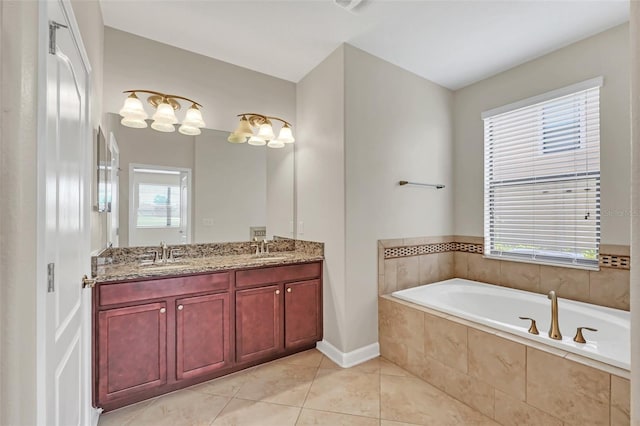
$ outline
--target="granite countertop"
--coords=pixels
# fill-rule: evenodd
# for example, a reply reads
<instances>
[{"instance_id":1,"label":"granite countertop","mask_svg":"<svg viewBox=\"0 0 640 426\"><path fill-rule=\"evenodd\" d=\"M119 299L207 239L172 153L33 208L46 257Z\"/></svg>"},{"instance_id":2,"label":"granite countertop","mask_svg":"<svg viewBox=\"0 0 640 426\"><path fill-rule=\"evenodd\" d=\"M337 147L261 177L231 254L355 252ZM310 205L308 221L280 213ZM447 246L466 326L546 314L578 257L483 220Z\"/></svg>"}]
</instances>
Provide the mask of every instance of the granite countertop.
<instances>
[{"instance_id":1,"label":"granite countertop","mask_svg":"<svg viewBox=\"0 0 640 426\"><path fill-rule=\"evenodd\" d=\"M213 272L224 270L265 266L274 266L323 260L322 254L299 251L285 251L268 254L260 257L253 254L232 254L180 259L166 264L153 264L143 265L139 262L132 262L116 264L103 264L96 267L95 277L98 283L103 283L161 277L166 277Z\"/></svg>"}]
</instances>

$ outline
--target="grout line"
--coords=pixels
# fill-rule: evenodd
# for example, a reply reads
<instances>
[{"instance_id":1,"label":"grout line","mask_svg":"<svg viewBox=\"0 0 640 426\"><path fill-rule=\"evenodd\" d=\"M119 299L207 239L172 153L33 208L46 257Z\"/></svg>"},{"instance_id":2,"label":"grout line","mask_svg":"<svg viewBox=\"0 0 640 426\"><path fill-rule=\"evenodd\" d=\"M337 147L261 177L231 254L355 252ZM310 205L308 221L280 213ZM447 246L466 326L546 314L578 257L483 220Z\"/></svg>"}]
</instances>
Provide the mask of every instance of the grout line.
<instances>
[{"instance_id":1,"label":"grout line","mask_svg":"<svg viewBox=\"0 0 640 426\"><path fill-rule=\"evenodd\" d=\"M213 418L209 424L211 426L219 416L223 413L226 408L234 398L232 397L231 397L216 416Z\"/></svg>"}]
</instances>

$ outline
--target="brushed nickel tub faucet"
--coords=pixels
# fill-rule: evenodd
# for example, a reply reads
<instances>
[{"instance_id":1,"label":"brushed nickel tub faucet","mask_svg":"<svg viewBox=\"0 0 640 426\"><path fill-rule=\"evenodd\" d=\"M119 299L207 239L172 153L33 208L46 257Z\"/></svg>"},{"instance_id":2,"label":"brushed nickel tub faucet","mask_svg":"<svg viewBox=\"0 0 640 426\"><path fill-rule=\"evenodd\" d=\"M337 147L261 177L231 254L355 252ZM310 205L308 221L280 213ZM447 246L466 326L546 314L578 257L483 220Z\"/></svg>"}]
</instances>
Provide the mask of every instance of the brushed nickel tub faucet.
<instances>
[{"instance_id":1,"label":"brushed nickel tub faucet","mask_svg":"<svg viewBox=\"0 0 640 426\"><path fill-rule=\"evenodd\" d=\"M548 335L551 339L558 340L562 340L562 336L560 331L558 317L558 306L557 297L555 291L551 290L548 294L548 297L551 301L551 324Z\"/></svg>"}]
</instances>

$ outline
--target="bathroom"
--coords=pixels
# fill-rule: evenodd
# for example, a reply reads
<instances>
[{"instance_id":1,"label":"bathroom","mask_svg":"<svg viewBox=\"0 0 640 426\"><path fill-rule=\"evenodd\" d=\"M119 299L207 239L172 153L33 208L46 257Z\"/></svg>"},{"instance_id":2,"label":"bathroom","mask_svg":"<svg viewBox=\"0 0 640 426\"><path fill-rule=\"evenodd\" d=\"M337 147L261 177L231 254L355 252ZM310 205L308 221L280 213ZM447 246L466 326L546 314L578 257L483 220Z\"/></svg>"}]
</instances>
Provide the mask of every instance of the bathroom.
<instances>
[{"instance_id":1,"label":"bathroom","mask_svg":"<svg viewBox=\"0 0 640 426\"><path fill-rule=\"evenodd\" d=\"M505 3L423 2L395 6L371 0L345 11L333 2L251 3L255 9L241 7L243 2L190 2L188 14L182 2L163 2L151 9L146 2L74 1L60 4L72 11L91 69L88 85L92 151L100 129L109 145L112 133L120 148L120 215L94 208L94 193L90 195L86 238L90 246L81 267L88 270L91 258L111 244L124 247L130 235L112 232L117 223L124 230L130 215L121 211L128 201L128 163L193 168L195 204L190 217L195 228L190 243L249 242L249 226L265 225L268 240L276 236L323 244L323 253L313 258L323 269L308 276L321 281L321 336L316 349L273 362L272 372L238 370L224 379L229 392L215 390L215 378L205 391L186 390L169 395L189 395L207 407L208 424L222 414L240 413L270 407L283 411L276 424L428 424L634 424L635 368L588 361L567 349L541 349L541 343L512 332L491 330L471 319L449 320L451 314L389 296L394 292L458 277L540 294L545 308L537 319L540 338L546 338L551 312L550 290L557 294L562 335L571 343L576 331L563 308L568 299L630 312L635 327L631 232L635 199L629 186L635 172L630 129L638 120L628 107L640 97L630 91L629 75L637 80L637 6L629 2L593 3L590 8L560 2L509 4ZM581 268L499 260L487 252L484 185L485 172L483 112L599 78L599 152L598 263ZM37 202L43 195L34 172L38 167L37 91L39 74L25 71L36 69L45 32L27 31L48 20L38 2L3 2L3 107L11 124L3 128L2 249L1 424L50 424L41 370L47 364L38 350L44 319L37 313L46 303L39 290L46 287L46 263L33 268L42 232ZM234 203L264 197L264 214L243 225L241 233L207 241L198 239L198 230L210 216L196 213L204 187L198 184L198 147L218 136L224 140L238 126L239 116L252 111L290 121L295 142L280 149L239 144L246 156L267 152L259 166L249 168L266 176L259 196L234 198ZM206 124L200 137L151 130L120 127L118 114L127 95L123 90L156 90L197 100ZM586 374L597 389L586 421L574 399L551 401L531 399L536 386L528 363L537 356ZM281 40L265 38L265 53L257 54L261 33L223 16L237 16L254 22L260 14L306 17L309 26L335 16L338 41L318 43L294 21L302 44L279 48ZM85 406L80 424L144 424L167 396L158 396L102 414ZM138 135L163 137L163 145L186 154L182 164L164 164L155 151L128 161L126 145ZM512 23L531 13L531 21L562 29L572 12L586 14L573 22L571 35L559 33L536 46L531 35ZM214 37L187 39L180 17L192 18L190 26L206 28L213 10L220 15ZM523 53L483 58L480 43L473 45L453 16L462 17L469 31L483 35L483 43L500 43L495 51ZM507 375L507 386L477 371L487 369L494 356L519 369ZM412 404L411 395L429 398L450 410L439 416ZM380 30L360 39L345 29L359 27L374 15ZM486 30L474 13L504 24L496 28L513 33L513 40ZM424 26L428 44L401 45L398 41ZM91 290L83 290L84 324L91 334ZM155 15L176 17L166 31L144 20ZM287 173L270 193L272 163ZM343 380L356 382L359 392L332 393ZM475 346L504 349L488 357L479 356ZM605 338L602 331L583 330L587 342ZM292 389L282 388L274 377L290 374ZM90 364L92 347L88 336L82 359ZM424 350L428 340L444 342L443 349ZM288 243L276 241L269 246L273 257ZM21 109L7 108L14 99L30 99ZM445 350L451 337L453 348L467 355L458 357ZM242 381L248 378L256 380L254 395ZM398 44L390 47L386 38L396 30ZM95 165L96 152L87 152L86 165ZM92 385L81 393L91 407ZM515 320L525 335L530 321ZM399 185L403 181L444 186ZM420 333L431 319L434 331ZM414 354L432 364L415 364ZM148 113L147 95L138 94ZM241 211L255 211L255 204L246 204ZM455 341L456 331L465 335L464 342ZM578 327L602 328L588 322ZM451 43L435 42L450 36Z\"/></svg>"}]
</instances>

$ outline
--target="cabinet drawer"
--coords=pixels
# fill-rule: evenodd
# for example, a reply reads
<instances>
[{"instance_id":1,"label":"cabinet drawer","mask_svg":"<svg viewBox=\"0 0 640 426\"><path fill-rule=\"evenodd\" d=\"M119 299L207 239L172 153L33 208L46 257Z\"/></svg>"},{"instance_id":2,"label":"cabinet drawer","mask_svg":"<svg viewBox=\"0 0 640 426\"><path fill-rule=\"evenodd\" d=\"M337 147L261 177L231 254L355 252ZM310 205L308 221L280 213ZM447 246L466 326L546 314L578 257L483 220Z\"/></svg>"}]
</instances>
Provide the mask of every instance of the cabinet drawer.
<instances>
[{"instance_id":1,"label":"cabinet drawer","mask_svg":"<svg viewBox=\"0 0 640 426\"><path fill-rule=\"evenodd\" d=\"M320 277L321 271L321 262L310 263L295 265L261 268L240 271L236 272L236 287L241 288L250 286L274 283L286 281L296 281L316 278Z\"/></svg>"},{"instance_id":2,"label":"cabinet drawer","mask_svg":"<svg viewBox=\"0 0 640 426\"><path fill-rule=\"evenodd\" d=\"M100 306L140 301L175 296L180 296L193 293L217 291L228 290L230 283L230 278L228 272L214 274L198 275L186 277L157 279L116 284L99 285L99 302Z\"/></svg>"}]
</instances>

